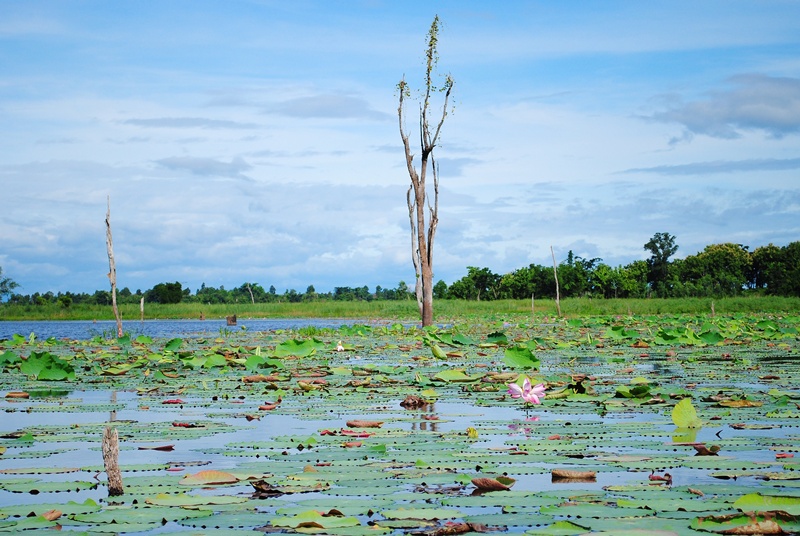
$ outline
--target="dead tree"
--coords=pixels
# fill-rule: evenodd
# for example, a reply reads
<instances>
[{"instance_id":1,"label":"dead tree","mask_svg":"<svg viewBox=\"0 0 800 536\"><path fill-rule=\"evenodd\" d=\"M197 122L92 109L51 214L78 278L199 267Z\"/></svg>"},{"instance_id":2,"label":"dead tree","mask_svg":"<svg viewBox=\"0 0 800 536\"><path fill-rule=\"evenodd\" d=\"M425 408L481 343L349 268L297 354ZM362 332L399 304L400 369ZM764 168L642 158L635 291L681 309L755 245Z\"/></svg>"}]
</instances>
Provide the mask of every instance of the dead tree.
<instances>
[{"instance_id":1,"label":"dead tree","mask_svg":"<svg viewBox=\"0 0 800 536\"><path fill-rule=\"evenodd\" d=\"M438 140L447 112L448 102L454 83L453 79L447 74L442 87L435 87L433 80L433 72L438 62L437 46L439 27L439 17L435 16L427 36L426 67L424 97L420 105L419 119L420 153L420 166L418 172L413 161L414 157L407 132L404 125L404 100L410 96L410 88L404 78L398 84L399 96L398 115L400 131L404 149L407 167L411 183L407 192L407 201L411 233L412 259L416 275L415 292L423 326L433 325L433 249L438 220L439 175L433 152ZM440 117L434 129L430 129L429 118L430 100L432 92L444 92L444 97ZM426 189L428 166L429 162L433 180L433 193L432 200ZM426 209L430 213L426 224Z\"/></svg>"},{"instance_id":2,"label":"dead tree","mask_svg":"<svg viewBox=\"0 0 800 536\"><path fill-rule=\"evenodd\" d=\"M110 196L107 197L107 212L105 220L106 227L107 249L109 264L109 270L108 277L110 281L111 287L112 307L116 321L117 327L117 333L120 338L123 336L123 331L121 319L119 312L117 303L116 280L116 270L113 249L113 244L110 220Z\"/></svg>"},{"instance_id":3,"label":"dead tree","mask_svg":"<svg viewBox=\"0 0 800 536\"><path fill-rule=\"evenodd\" d=\"M557 266L553 249L551 245L551 254L553 261L553 269L555 282L555 286L556 292L555 301L557 309L557 313L559 317L561 316L559 284L557 270Z\"/></svg>"},{"instance_id":4,"label":"dead tree","mask_svg":"<svg viewBox=\"0 0 800 536\"><path fill-rule=\"evenodd\" d=\"M124 494L124 490L119 463L119 450L118 433L116 429L108 426L104 429L102 441L102 451L104 462L105 471L107 475L108 483L108 496L119 496Z\"/></svg>"}]
</instances>

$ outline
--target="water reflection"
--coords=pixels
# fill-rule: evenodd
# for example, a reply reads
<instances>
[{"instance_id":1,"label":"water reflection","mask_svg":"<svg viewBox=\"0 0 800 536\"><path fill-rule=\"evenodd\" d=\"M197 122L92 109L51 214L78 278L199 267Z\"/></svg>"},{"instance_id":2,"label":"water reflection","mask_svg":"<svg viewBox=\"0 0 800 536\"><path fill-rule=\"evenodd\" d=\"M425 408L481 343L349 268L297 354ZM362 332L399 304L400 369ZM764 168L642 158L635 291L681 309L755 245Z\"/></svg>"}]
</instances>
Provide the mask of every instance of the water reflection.
<instances>
[{"instance_id":1,"label":"water reflection","mask_svg":"<svg viewBox=\"0 0 800 536\"><path fill-rule=\"evenodd\" d=\"M431 402L422 407L420 413L421 422L413 421L411 424L411 430L414 431L418 430L423 431L438 432L439 430L438 426L439 417L436 413L435 406L435 402Z\"/></svg>"}]
</instances>

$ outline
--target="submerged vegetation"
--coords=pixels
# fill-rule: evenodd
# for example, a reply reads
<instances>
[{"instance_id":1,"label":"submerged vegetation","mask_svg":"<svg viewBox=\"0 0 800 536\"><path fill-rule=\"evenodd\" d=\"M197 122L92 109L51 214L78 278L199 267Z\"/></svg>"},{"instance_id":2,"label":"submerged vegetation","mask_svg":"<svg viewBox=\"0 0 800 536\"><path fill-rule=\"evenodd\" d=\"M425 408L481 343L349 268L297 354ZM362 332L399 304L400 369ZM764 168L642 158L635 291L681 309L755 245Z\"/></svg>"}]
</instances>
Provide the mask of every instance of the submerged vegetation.
<instances>
[{"instance_id":1,"label":"submerged vegetation","mask_svg":"<svg viewBox=\"0 0 800 536\"><path fill-rule=\"evenodd\" d=\"M606 315L555 318L547 312L454 316L450 327L421 329L390 322L271 332L229 331L219 337L155 340L144 336L85 340L42 340L25 333L0 342L0 410L0 532L54 527L83 532L194 533L199 530L340 534L458 534L494 531L532 535L623 534L796 533L800 528L797 462L800 392L797 388L800 315L721 312L716 314ZM124 494L110 499L99 446L106 426L119 431ZM535 406L508 394L512 383L547 393Z\"/></svg>"}]
</instances>

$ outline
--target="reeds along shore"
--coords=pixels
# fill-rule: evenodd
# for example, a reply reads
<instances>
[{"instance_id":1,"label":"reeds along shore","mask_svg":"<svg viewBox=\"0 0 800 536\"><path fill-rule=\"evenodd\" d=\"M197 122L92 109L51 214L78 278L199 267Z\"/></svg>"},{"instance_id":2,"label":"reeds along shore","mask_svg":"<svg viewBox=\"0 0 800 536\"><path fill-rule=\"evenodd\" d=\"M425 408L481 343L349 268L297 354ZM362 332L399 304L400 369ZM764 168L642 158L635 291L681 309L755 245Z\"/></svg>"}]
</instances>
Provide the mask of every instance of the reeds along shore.
<instances>
[{"instance_id":1,"label":"reeds along shore","mask_svg":"<svg viewBox=\"0 0 800 536\"><path fill-rule=\"evenodd\" d=\"M203 304L199 303L159 304L145 304L144 319L222 319L235 314L239 318L336 318L398 320L413 321L420 318L415 300L395 301L378 300L374 301L330 301L286 303ZM562 317L615 315L632 316L666 314L696 314L723 315L737 313L766 313L800 315L800 298L752 296L731 298L612 299L570 298L561 300ZM543 298L532 303L528 300L502 300L484 301L438 300L434 301L434 316L437 323L475 315L484 317L531 314L537 317L557 317L555 301ZM0 320L114 320L111 306L75 305L66 308L55 303L41 306L0 304ZM123 321L140 321L139 304L120 304L120 311Z\"/></svg>"}]
</instances>

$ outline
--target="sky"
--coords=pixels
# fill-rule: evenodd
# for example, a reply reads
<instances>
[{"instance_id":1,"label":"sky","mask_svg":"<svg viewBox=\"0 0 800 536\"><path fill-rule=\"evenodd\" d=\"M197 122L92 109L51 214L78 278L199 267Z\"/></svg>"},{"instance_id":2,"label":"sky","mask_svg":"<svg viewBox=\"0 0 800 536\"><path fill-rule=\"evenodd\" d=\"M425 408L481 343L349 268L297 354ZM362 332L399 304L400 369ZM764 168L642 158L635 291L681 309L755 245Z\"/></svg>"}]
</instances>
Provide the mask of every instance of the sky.
<instances>
[{"instance_id":1,"label":"sky","mask_svg":"<svg viewBox=\"0 0 800 536\"><path fill-rule=\"evenodd\" d=\"M399 130L397 83L404 78L414 90L404 111L412 145L418 138L419 91L424 85L426 34L436 14L441 20L437 82L449 73L456 83L435 156L440 167L439 225L434 248L434 279L450 284L466 275L468 266L485 267L500 275L533 264L551 265L551 246L559 262L572 253L618 267L649 256L642 246L658 231L675 235L679 258L696 254L709 244L731 242L754 248L800 241L800 2L793 0L546 1L404 0L171 0L165 3L124 0L0 0L0 266L22 294L109 290L105 219L109 201L118 287L146 290L162 282L178 282L194 291L202 285L231 289L248 282L284 290L328 292L338 286L391 288L414 281L406 193L409 183ZM430 105L441 113L440 93Z\"/></svg>"}]
</instances>

